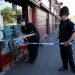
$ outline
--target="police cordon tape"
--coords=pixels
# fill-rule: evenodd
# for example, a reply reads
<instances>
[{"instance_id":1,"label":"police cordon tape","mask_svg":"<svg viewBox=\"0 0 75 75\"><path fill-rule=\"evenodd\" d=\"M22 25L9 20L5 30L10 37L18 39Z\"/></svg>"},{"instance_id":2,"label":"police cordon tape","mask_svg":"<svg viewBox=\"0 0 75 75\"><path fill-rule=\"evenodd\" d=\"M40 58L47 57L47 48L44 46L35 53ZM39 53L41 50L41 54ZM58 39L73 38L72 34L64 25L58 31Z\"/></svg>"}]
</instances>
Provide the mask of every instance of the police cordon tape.
<instances>
[{"instance_id":1,"label":"police cordon tape","mask_svg":"<svg viewBox=\"0 0 75 75\"><path fill-rule=\"evenodd\" d=\"M27 43L17 42L18 43L21 45L35 44L44 45L63 45L64 43L65 42L61 43L57 42L51 43L47 43L49 42L45 43L41 42L35 43L31 43L25 42ZM70 42L72 43L68 43L70 44L68 45L75 44L75 42Z\"/></svg>"},{"instance_id":2,"label":"police cordon tape","mask_svg":"<svg viewBox=\"0 0 75 75\"><path fill-rule=\"evenodd\" d=\"M46 45L64 45L64 42L51 42L53 43L45 42L35 42L37 43L30 42L26 41L28 42L20 42L17 40L24 40L21 38L17 38L13 40L15 42L21 44L19 45L24 45L33 44ZM75 44L75 42L70 42L69 45L74 44Z\"/></svg>"}]
</instances>

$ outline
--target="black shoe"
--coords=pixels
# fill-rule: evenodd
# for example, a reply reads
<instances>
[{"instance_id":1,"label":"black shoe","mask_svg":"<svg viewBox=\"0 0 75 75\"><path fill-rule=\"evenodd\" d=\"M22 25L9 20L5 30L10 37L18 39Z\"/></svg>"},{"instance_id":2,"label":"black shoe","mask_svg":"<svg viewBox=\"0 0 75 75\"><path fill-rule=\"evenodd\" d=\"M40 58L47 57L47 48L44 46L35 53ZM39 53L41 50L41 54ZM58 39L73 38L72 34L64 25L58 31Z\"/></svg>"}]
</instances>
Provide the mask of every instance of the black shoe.
<instances>
[{"instance_id":1,"label":"black shoe","mask_svg":"<svg viewBox=\"0 0 75 75\"><path fill-rule=\"evenodd\" d=\"M30 60L29 59L24 62L26 63L30 63Z\"/></svg>"},{"instance_id":2,"label":"black shoe","mask_svg":"<svg viewBox=\"0 0 75 75\"><path fill-rule=\"evenodd\" d=\"M36 61L37 60L33 60L31 63L31 65L34 65Z\"/></svg>"},{"instance_id":3,"label":"black shoe","mask_svg":"<svg viewBox=\"0 0 75 75\"><path fill-rule=\"evenodd\" d=\"M68 68L61 67L63 68L59 68L59 72L60 71L68 70Z\"/></svg>"}]
</instances>

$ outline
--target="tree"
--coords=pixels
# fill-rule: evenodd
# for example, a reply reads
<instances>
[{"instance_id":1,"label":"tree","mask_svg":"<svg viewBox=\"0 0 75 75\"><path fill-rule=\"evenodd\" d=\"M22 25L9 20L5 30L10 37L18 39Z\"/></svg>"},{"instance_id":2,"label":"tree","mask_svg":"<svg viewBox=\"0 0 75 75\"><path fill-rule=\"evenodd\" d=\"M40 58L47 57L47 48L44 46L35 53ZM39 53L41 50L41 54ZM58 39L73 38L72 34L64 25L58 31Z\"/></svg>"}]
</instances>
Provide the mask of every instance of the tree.
<instances>
[{"instance_id":1,"label":"tree","mask_svg":"<svg viewBox=\"0 0 75 75\"><path fill-rule=\"evenodd\" d=\"M6 22L11 22L12 21L12 17L10 16L14 13L12 13L12 9L9 7L4 8L1 12L1 15L3 15L3 21Z\"/></svg>"},{"instance_id":2,"label":"tree","mask_svg":"<svg viewBox=\"0 0 75 75\"><path fill-rule=\"evenodd\" d=\"M71 17L70 16L71 21L75 22L75 15Z\"/></svg>"},{"instance_id":3,"label":"tree","mask_svg":"<svg viewBox=\"0 0 75 75\"><path fill-rule=\"evenodd\" d=\"M18 10L17 11L17 15L22 15L22 10L20 9Z\"/></svg>"},{"instance_id":4,"label":"tree","mask_svg":"<svg viewBox=\"0 0 75 75\"><path fill-rule=\"evenodd\" d=\"M13 18L14 18L14 21L16 21L16 12L14 12L14 16L15 15L14 17L13 14L12 8L8 7L7 7L2 10L1 11L1 15L3 15L3 21L6 22L10 23L13 22ZM17 15L22 15L22 12L20 8L18 11L17 9Z\"/></svg>"}]
</instances>

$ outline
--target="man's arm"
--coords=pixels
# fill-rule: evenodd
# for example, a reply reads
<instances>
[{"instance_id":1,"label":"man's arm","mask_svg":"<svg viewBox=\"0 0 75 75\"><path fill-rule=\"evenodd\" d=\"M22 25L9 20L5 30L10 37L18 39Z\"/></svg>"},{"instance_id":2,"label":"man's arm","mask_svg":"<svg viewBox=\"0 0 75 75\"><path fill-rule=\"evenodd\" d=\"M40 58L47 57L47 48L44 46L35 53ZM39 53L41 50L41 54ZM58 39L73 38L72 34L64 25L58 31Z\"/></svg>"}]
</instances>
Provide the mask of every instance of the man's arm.
<instances>
[{"instance_id":1,"label":"man's arm","mask_svg":"<svg viewBox=\"0 0 75 75\"><path fill-rule=\"evenodd\" d=\"M23 36L26 38L27 37L31 37L35 35L35 33L30 34Z\"/></svg>"},{"instance_id":2,"label":"man's arm","mask_svg":"<svg viewBox=\"0 0 75 75\"><path fill-rule=\"evenodd\" d=\"M20 38L24 38L31 37L35 35L35 33L31 33L33 34L28 34L26 35L24 34L20 36Z\"/></svg>"},{"instance_id":3,"label":"man's arm","mask_svg":"<svg viewBox=\"0 0 75 75\"><path fill-rule=\"evenodd\" d=\"M68 46L71 41L74 40L75 36L75 32L73 33L72 34L70 38L67 42L64 42L64 46Z\"/></svg>"},{"instance_id":4,"label":"man's arm","mask_svg":"<svg viewBox=\"0 0 75 75\"><path fill-rule=\"evenodd\" d=\"M71 33L72 33L68 41L64 42L64 46L68 46L71 41L74 40L75 36L75 32L74 25L71 21L68 25L68 28Z\"/></svg>"},{"instance_id":5,"label":"man's arm","mask_svg":"<svg viewBox=\"0 0 75 75\"><path fill-rule=\"evenodd\" d=\"M73 39L74 41L75 36L75 32L73 33L72 34L69 40L68 39L68 43L72 41Z\"/></svg>"}]
</instances>

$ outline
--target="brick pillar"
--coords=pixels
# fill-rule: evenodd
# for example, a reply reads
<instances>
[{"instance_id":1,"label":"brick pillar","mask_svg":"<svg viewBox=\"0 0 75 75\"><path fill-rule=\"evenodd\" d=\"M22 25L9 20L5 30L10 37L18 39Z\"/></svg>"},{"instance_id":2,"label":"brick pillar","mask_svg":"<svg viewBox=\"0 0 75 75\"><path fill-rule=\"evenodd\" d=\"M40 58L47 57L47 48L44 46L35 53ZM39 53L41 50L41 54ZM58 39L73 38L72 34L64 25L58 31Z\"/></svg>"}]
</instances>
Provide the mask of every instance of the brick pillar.
<instances>
[{"instance_id":1,"label":"brick pillar","mask_svg":"<svg viewBox=\"0 0 75 75\"><path fill-rule=\"evenodd\" d=\"M24 16L26 23L28 20L28 4L26 2L25 5L22 6L23 18Z\"/></svg>"},{"instance_id":2,"label":"brick pillar","mask_svg":"<svg viewBox=\"0 0 75 75\"><path fill-rule=\"evenodd\" d=\"M36 28L38 27L37 16L37 6L34 5L32 13L33 18L32 16L33 22L32 20L33 24L37 27Z\"/></svg>"},{"instance_id":3,"label":"brick pillar","mask_svg":"<svg viewBox=\"0 0 75 75\"><path fill-rule=\"evenodd\" d=\"M46 28L47 31L47 34L51 33L50 32L49 20L49 13L47 13L46 25L47 30Z\"/></svg>"}]
</instances>

